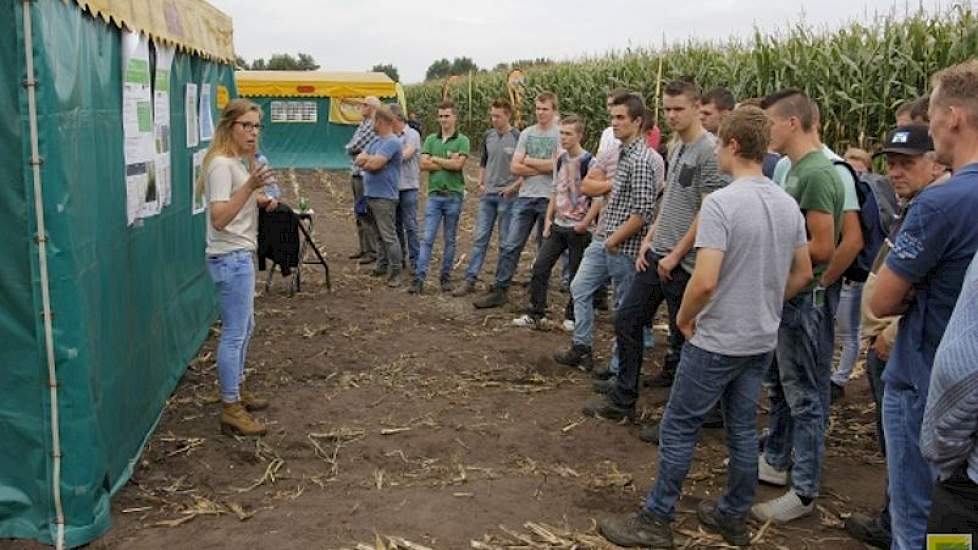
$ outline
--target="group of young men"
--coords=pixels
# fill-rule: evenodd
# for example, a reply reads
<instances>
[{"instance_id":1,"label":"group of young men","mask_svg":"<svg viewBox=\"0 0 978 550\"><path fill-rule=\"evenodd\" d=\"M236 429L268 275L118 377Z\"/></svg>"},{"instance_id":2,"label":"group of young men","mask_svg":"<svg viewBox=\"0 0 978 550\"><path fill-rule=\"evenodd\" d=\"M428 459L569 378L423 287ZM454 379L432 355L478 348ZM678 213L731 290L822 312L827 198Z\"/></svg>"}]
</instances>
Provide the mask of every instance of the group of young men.
<instances>
[{"instance_id":1,"label":"group of young men","mask_svg":"<svg viewBox=\"0 0 978 550\"><path fill-rule=\"evenodd\" d=\"M784 523L812 514L818 497L834 383L842 386L850 373L832 378L836 318L858 311L857 331L868 350L867 373L877 407L880 445L888 466L887 504L877 518L854 514L845 527L856 539L881 548L920 549L928 533L978 532L978 279L978 228L968 216L978 210L978 60L934 74L930 97L902 111L882 150L889 180L866 178L821 142L819 106L803 92L790 88L736 105L730 92L718 89L705 94L687 78L668 83L660 100L672 138L664 157L646 143L654 122L640 95L619 89L606 96L611 124L596 155L584 150L585 121L573 114L559 114L558 97L548 92L535 97L537 123L519 132L510 126L511 105L499 99L491 107L492 127L482 137L478 185L479 205L473 247L464 282L455 290L451 284L458 221L466 188L462 170L471 149L468 139L457 131L454 106L446 101L438 107L439 130L421 142L397 109L365 101L365 119L347 149L355 159L353 183L358 200L358 228L378 234L376 274L399 286L404 269L414 274L410 292L422 294L439 225L445 242L440 276L441 290L460 298L474 292L495 226L500 244L494 283L473 305L485 309L506 304L521 254L536 226L543 227L533 266L526 314L514 320L516 326L538 326L546 318L550 274L565 253L570 292L562 324L572 334L570 345L553 356L556 362L592 372L596 396L584 403L584 414L618 421L635 416L647 330L663 301L669 316L669 346L662 370L645 385L672 388L660 423L643 428L641 438L659 445L657 480L639 512L599 522L600 533L617 545L668 548L673 544L671 524L702 426L725 427L729 452L726 491L717 502L703 500L696 512L701 523L733 545L750 544L747 518ZM615 360L607 367L593 361L595 302L610 285L614 295ZM416 243L418 171L429 171L424 236ZM761 386L769 392L768 432L760 445L757 418ZM791 488L773 501L754 503L758 481ZM369 235L361 239L363 263L370 261ZM900 208L894 216L887 193Z\"/></svg>"}]
</instances>

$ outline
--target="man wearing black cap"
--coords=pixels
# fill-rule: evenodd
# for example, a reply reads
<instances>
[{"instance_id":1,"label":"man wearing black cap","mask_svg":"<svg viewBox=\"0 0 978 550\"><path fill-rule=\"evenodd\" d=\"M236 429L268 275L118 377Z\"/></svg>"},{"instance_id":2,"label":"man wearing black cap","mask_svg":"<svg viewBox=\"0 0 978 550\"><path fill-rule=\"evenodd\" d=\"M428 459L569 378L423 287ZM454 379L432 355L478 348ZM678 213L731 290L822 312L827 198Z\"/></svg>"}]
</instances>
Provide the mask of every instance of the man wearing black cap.
<instances>
[{"instance_id":1,"label":"man wearing black cap","mask_svg":"<svg viewBox=\"0 0 978 550\"><path fill-rule=\"evenodd\" d=\"M869 307L869 301L875 289L877 274L891 249L891 243L899 231L902 220L914 197L926 187L941 179L946 167L936 162L927 126L922 124L912 124L899 127L889 133L883 149L874 156L885 155L888 175L896 193L904 205L900 215L894 222L888 239L880 249L864 287L861 310L862 316L860 337L867 350L866 368L876 407L877 433L882 453L886 454L881 414L883 393L882 374L895 340L900 316L875 317ZM887 492L883 509L878 517L872 518L856 513L846 520L846 529L852 537L866 544L880 548L889 549L891 544L889 506L889 496Z\"/></svg>"}]
</instances>

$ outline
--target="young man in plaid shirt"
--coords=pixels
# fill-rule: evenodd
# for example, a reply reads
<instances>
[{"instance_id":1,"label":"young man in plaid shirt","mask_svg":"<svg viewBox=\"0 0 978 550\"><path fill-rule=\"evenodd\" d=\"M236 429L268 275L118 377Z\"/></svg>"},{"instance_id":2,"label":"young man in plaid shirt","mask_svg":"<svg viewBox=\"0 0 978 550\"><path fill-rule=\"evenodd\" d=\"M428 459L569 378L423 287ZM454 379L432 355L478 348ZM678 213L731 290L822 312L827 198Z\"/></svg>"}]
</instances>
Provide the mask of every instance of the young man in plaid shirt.
<instances>
[{"instance_id":1,"label":"young man in plaid shirt","mask_svg":"<svg viewBox=\"0 0 978 550\"><path fill-rule=\"evenodd\" d=\"M611 116L615 137L621 141L618 164L613 182L588 184L581 189L584 193L596 197L611 194L601 213L597 228L571 286L576 322L571 346L553 356L558 363L589 369L593 366L592 352L594 311L593 296L610 277L614 284L616 295L616 306L627 292L635 275L635 263L643 237L653 219L658 188L656 182L661 180L661 158L646 146L641 132L646 112L644 103L639 97L628 94L618 94L612 101Z\"/></svg>"}]
</instances>

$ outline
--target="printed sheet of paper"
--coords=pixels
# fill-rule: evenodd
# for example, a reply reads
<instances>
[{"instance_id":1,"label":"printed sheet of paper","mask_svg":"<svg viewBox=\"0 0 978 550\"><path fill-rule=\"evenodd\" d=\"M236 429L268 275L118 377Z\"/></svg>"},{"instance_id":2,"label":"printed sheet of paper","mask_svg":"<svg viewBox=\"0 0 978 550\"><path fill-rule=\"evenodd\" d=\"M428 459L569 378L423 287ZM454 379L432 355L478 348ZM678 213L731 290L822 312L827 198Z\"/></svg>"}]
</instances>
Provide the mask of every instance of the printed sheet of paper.
<instances>
[{"instance_id":1,"label":"printed sheet of paper","mask_svg":"<svg viewBox=\"0 0 978 550\"><path fill-rule=\"evenodd\" d=\"M156 47L157 57L155 75L154 104L154 117L156 160L156 183L158 191L160 208L171 205L172 199L171 131L170 113L171 73L172 62L174 55L174 48L157 43Z\"/></svg>"},{"instance_id":2,"label":"printed sheet of paper","mask_svg":"<svg viewBox=\"0 0 978 550\"><path fill-rule=\"evenodd\" d=\"M186 85L185 98L186 134L186 142L188 148L194 148L198 146L199 142L198 114L197 87L196 83L189 83Z\"/></svg>"},{"instance_id":3,"label":"printed sheet of paper","mask_svg":"<svg viewBox=\"0 0 978 550\"><path fill-rule=\"evenodd\" d=\"M122 36L122 90L124 149L127 195L127 224L132 225L137 219L153 212L153 208L146 209L146 203L157 204L157 197L153 115L148 40L141 35L123 31Z\"/></svg>"},{"instance_id":4,"label":"printed sheet of paper","mask_svg":"<svg viewBox=\"0 0 978 550\"><path fill-rule=\"evenodd\" d=\"M201 85L200 92L199 118L200 124L200 141L205 142L209 141L213 138L214 130L213 114L211 92L211 85L206 83Z\"/></svg>"},{"instance_id":5,"label":"printed sheet of paper","mask_svg":"<svg viewBox=\"0 0 978 550\"><path fill-rule=\"evenodd\" d=\"M206 155L207 150L201 150L193 154L193 161L191 185L192 207L192 215L196 215L202 213L206 210L206 202L204 186L200 186L198 191L198 180L201 176L200 172L204 158Z\"/></svg>"}]
</instances>

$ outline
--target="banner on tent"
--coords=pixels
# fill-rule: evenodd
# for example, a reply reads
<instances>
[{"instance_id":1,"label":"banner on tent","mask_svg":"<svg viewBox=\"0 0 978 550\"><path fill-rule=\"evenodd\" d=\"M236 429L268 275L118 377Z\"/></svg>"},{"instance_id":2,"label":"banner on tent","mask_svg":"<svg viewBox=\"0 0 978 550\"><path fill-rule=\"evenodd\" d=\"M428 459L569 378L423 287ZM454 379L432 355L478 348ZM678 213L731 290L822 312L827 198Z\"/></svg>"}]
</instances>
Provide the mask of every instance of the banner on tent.
<instances>
[{"instance_id":1,"label":"banner on tent","mask_svg":"<svg viewBox=\"0 0 978 550\"><path fill-rule=\"evenodd\" d=\"M336 124L353 125L358 125L362 120L362 116L359 107L359 103L362 98L330 98L330 105L329 122Z\"/></svg>"}]
</instances>

